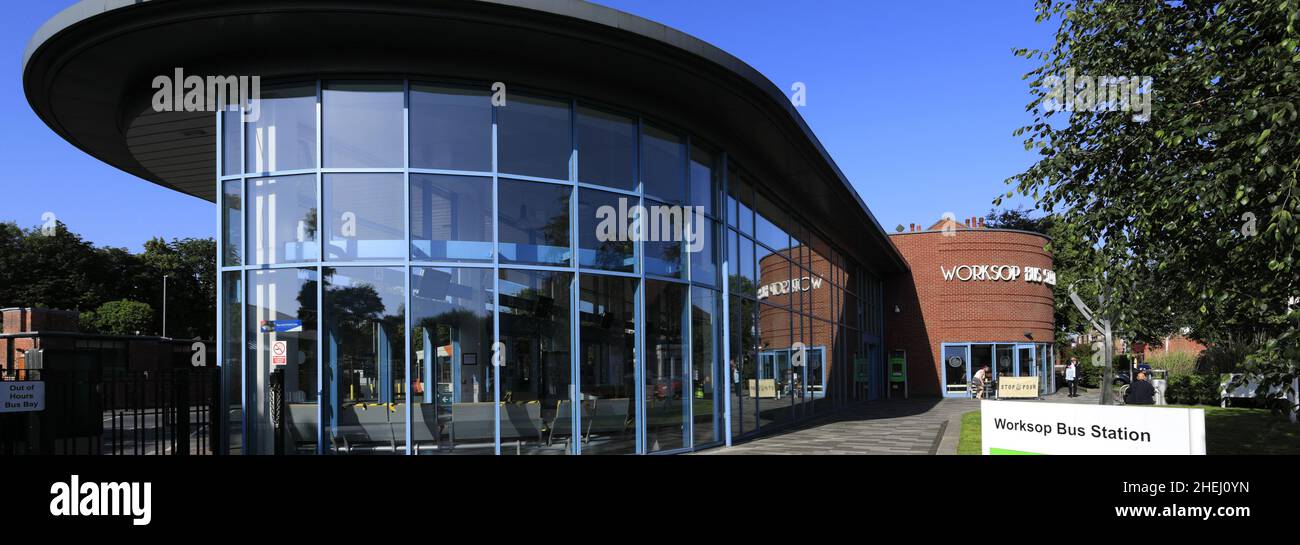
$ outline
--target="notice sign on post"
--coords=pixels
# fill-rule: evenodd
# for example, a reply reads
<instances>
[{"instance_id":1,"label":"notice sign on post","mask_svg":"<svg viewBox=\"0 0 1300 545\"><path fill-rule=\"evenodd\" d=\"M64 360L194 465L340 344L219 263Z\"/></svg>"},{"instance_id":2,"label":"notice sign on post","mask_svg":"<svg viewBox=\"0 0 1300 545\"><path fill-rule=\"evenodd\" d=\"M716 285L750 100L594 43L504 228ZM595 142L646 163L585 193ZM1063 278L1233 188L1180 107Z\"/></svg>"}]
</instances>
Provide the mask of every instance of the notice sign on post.
<instances>
[{"instance_id":1,"label":"notice sign on post","mask_svg":"<svg viewBox=\"0 0 1300 545\"><path fill-rule=\"evenodd\" d=\"M1033 399L1039 397L1039 381L1037 377L999 377L997 381L997 394L999 399L1029 398Z\"/></svg>"},{"instance_id":2,"label":"notice sign on post","mask_svg":"<svg viewBox=\"0 0 1300 545\"><path fill-rule=\"evenodd\" d=\"M1204 410L1155 407L1081 405L1038 402L985 401L981 402L981 437L983 454L1034 454L1205 455Z\"/></svg>"},{"instance_id":3,"label":"notice sign on post","mask_svg":"<svg viewBox=\"0 0 1300 545\"><path fill-rule=\"evenodd\" d=\"M287 365L287 341L274 341L272 344L272 365Z\"/></svg>"},{"instance_id":4,"label":"notice sign on post","mask_svg":"<svg viewBox=\"0 0 1300 545\"><path fill-rule=\"evenodd\" d=\"M43 411L44 407L44 381L14 381L12 382L0 382L0 413Z\"/></svg>"}]
</instances>

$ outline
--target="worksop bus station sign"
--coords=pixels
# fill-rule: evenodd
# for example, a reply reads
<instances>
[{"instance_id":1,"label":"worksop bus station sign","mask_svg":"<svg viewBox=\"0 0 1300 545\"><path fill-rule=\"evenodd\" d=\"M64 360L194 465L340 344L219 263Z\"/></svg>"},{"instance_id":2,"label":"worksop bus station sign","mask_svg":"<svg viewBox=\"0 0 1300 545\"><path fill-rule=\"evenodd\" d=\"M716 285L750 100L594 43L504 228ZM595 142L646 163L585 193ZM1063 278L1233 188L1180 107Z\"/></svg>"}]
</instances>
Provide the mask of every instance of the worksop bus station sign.
<instances>
[{"instance_id":1,"label":"worksop bus station sign","mask_svg":"<svg viewBox=\"0 0 1300 545\"><path fill-rule=\"evenodd\" d=\"M1204 410L1160 407L1139 407L997 401L981 401L982 454L1075 454L1202 455L1206 453Z\"/></svg>"},{"instance_id":2,"label":"worksop bus station sign","mask_svg":"<svg viewBox=\"0 0 1300 545\"><path fill-rule=\"evenodd\" d=\"M1012 265L959 265L950 268L940 267L942 275L945 281L957 280L962 282L979 281L1015 281L1021 278L1023 271L1023 282L1046 284L1052 286L1056 286L1056 275L1054 271L1037 267L1023 267Z\"/></svg>"}]
</instances>

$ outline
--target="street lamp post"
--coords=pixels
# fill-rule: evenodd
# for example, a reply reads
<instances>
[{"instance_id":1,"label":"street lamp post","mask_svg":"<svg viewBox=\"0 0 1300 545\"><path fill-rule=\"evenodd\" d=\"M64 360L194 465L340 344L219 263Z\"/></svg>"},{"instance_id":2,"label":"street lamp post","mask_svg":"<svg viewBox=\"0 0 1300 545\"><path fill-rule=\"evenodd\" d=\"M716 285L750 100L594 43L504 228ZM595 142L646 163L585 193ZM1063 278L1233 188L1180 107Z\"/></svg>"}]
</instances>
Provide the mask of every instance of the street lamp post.
<instances>
[{"instance_id":1,"label":"street lamp post","mask_svg":"<svg viewBox=\"0 0 1300 545\"><path fill-rule=\"evenodd\" d=\"M167 316L167 285L168 275L164 275L162 279L163 281L163 301L162 324L162 337L166 338L167 336L166 324Z\"/></svg>"}]
</instances>

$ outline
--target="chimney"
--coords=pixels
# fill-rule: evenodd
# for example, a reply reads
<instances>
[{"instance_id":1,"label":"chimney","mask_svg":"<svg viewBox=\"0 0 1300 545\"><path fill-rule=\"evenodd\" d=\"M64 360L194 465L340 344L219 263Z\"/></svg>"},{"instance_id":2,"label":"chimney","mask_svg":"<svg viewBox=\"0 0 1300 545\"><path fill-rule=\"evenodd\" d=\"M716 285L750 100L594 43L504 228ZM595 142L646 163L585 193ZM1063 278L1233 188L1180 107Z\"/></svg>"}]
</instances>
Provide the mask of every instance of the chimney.
<instances>
[{"instance_id":1,"label":"chimney","mask_svg":"<svg viewBox=\"0 0 1300 545\"><path fill-rule=\"evenodd\" d=\"M984 218L978 218L978 227L981 229L985 228Z\"/></svg>"}]
</instances>

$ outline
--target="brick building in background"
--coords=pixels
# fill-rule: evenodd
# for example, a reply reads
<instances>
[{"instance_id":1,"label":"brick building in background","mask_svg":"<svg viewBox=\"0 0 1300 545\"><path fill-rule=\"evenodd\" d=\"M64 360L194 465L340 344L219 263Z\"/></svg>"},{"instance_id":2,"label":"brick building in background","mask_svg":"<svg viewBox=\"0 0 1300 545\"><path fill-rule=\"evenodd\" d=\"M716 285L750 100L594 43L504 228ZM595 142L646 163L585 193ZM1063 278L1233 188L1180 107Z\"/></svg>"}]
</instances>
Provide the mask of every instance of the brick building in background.
<instances>
[{"instance_id":1,"label":"brick building in background","mask_svg":"<svg viewBox=\"0 0 1300 545\"><path fill-rule=\"evenodd\" d=\"M983 365L989 365L994 376L1039 376L1040 391L1051 392L1054 388L1054 274L1052 255L1044 248L1049 238L1040 234L1021 231L985 228L977 217L960 223L947 218L923 230L914 224L910 230L890 235L893 243L908 262L910 273L891 276L885 290L885 349L890 356L904 350L907 361L910 394L928 396L969 397L970 376Z\"/></svg>"},{"instance_id":2,"label":"brick building in background","mask_svg":"<svg viewBox=\"0 0 1300 545\"><path fill-rule=\"evenodd\" d=\"M193 354L193 340L169 339L153 336L125 336L88 333L80 330L78 311L37 308L1 308L3 328L0 332L0 371L40 368L50 369L61 368L103 371L116 369L135 371L164 369L172 367L190 365ZM27 353L30 349L41 351L40 362L28 361Z\"/></svg>"}]
</instances>

